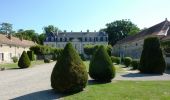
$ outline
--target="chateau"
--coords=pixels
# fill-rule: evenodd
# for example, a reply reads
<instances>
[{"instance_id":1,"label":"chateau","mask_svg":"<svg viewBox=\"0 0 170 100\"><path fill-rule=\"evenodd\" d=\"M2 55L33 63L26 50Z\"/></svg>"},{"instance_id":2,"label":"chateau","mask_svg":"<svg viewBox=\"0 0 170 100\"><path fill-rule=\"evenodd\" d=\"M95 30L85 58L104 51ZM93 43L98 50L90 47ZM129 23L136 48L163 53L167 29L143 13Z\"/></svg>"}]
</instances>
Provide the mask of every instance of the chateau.
<instances>
[{"instance_id":1,"label":"chateau","mask_svg":"<svg viewBox=\"0 0 170 100\"><path fill-rule=\"evenodd\" d=\"M88 44L95 45L107 45L108 43L108 35L104 32L89 32L89 30L86 31L88 32L66 32L66 31L59 33L47 33L46 36L47 36L45 40L44 41L44 45L60 48L64 48L67 42L71 42L75 48L80 54L84 53L83 48L86 45L90 45Z\"/></svg>"},{"instance_id":2,"label":"chateau","mask_svg":"<svg viewBox=\"0 0 170 100\"><path fill-rule=\"evenodd\" d=\"M158 37L160 40L161 41L166 41L170 40L170 23L166 18L165 21L162 22L155 25L140 32L133 36L130 36L119 41L113 46L113 49L112 54L118 56L122 57L129 56L133 58L138 58L136 59L140 58L142 52L144 39L147 37L154 36Z\"/></svg>"},{"instance_id":3,"label":"chateau","mask_svg":"<svg viewBox=\"0 0 170 100\"><path fill-rule=\"evenodd\" d=\"M13 35L4 35L0 34L0 63L3 63L12 62L12 57L14 57L14 56L18 58L20 57L23 51L28 51L31 46L35 45L35 43L31 41L26 40L17 38L12 36Z\"/></svg>"}]
</instances>

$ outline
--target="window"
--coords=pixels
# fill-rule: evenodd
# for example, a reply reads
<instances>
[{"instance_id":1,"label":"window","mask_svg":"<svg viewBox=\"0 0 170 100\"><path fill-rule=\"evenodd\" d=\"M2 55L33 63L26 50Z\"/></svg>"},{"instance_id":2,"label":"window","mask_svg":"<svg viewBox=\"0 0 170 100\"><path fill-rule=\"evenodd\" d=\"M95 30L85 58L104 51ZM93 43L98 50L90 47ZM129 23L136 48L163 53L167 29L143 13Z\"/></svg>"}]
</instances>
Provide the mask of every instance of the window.
<instances>
[{"instance_id":1,"label":"window","mask_svg":"<svg viewBox=\"0 0 170 100\"><path fill-rule=\"evenodd\" d=\"M4 53L0 53L0 61L4 61Z\"/></svg>"},{"instance_id":2,"label":"window","mask_svg":"<svg viewBox=\"0 0 170 100\"><path fill-rule=\"evenodd\" d=\"M67 38L65 38L65 42L67 42Z\"/></svg>"},{"instance_id":3,"label":"window","mask_svg":"<svg viewBox=\"0 0 170 100\"><path fill-rule=\"evenodd\" d=\"M103 37L100 37L100 41L103 41Z\"/></svg>"},{"instance_id":4,"label":"window","mask_svg":"<svg viewBox=\"0 0 170 100\"><path fill-rule=\"evenodd\" d=\"M90 43L92 40L90 36L89 39Z\"/></svg>"},{"instance_id":5,"label":"window","mask_svg":"<svg viewBox=\"0 0 170 100\"><path fill-rule=\"evenodd\" d=\"M9 53L9 58L12 58L12 53Z\"/></svg>"},{"instance_id":6,"label":"window","mask_svg":"<svg viewBox=\"0 0 170 100\"><path fill-rule=\"evenodd\" d=\"M98 37L96 37L96 41L98 41Z\"/></svg>"},{"instance_id":7,"label":"window","mask_svg":"<svg viewBox=\"0 0 170 100\"><path fill-rule=\"evenodd\" d=\"M51 41L54 41L54 39L55 38L51 37Z\"/></svg>"},{"instance_id":8,"label":"window","mask_svg":"<svg viewBox=\"0 0 170 100\"><path fill-rule=\"evenodd\" d=\"M87 41L87 37L85 37L85 41Z\"/></svg>"},{"instance_id":9,"label":"window","mask_svg":"<svg viewBox=\"0 0 170 100\"><path fill-rule=\"evenodd\" d=\"M62 42L62 38L60 38L60 42Z\"/></svg>"},{"instance_id":10,"label":"window","mask_svg":"<svg viewBox=\"0 0 170 100\"><path fill-rule=\"evenodd\" d=\"M137 42L136 45L137 46L138 46Z\"/></svg>"}]
</instances>

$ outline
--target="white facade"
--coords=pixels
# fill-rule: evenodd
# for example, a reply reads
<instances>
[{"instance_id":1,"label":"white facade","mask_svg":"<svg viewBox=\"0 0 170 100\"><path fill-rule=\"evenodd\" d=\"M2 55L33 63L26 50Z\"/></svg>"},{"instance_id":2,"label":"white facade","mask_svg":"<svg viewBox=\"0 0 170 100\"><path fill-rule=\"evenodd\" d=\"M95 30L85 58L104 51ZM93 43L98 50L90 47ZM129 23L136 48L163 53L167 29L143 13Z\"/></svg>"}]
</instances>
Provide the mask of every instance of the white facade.
<instances>
[{"instance_id":1,"label":"white facade","mask_svg":"<svg viewBox=\"0 0 170 100\"><path fill-rule=\"evenodd\" d=\"M92 45L107 45L108 43L108 35L106 33L102 32L62 32L64 33L60 33L54 34L56 33L51 33L47 34L46 40L44 41L44 45L60 48L64 48L67 43L67 42L71 42L77 51L81 54L83 53L84 46L87 45L91 44Z\"/></svg>"}]
</instances>

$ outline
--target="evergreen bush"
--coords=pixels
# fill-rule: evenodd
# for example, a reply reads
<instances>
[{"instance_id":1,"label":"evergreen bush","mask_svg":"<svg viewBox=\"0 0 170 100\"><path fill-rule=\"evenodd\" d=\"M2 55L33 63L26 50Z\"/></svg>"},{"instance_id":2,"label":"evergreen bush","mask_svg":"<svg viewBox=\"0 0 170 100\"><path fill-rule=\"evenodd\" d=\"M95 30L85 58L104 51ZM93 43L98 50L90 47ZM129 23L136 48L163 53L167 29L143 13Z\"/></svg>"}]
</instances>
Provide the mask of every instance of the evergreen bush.
<instances>
[{"instance_id":1,"label":"evergreen bush","mask_svg":"<svg viewBox=\"0 0 170 100\"><path fill-rule=\"evenodd\" d=\"M132 61L132 58L130 57L125 57L123 61L124 61L124 65L127 67L129 67Z\"/></svg>"},{"instance_id":2,"label":"evergreen bush","mask_svg":"<svg viewBox=\"0 0 170 100\"><path fill-rule=\"evenodd\" d=\"M18 62L18 57L14 56L13 58L12 56L12 59L14 63Z\"/></svg>"},{"instance_id":3,"label":"evergreen bush","mask_svg":"<svg viewBox=\"0 0 170 100\"><path fill-rule=\"evenodd\" d=\"M34 52L32 51L27 51L27 54L30 60L33 61L35 60Z\"/></svg>"},{"instance_id":4,"label":"evergreen bush","mask_svg":"<svg viewBox=\"0 0 170 100\"><path fill-rule=\"evenodd\" d=\"M107 82L111 81L111 78L112 80L115 76L115 69L112 63L111 59L108 54L104 46L100 46L94 54L91 60L89 67L89 73L90 77L96 80L96 81Z\"/></svg>"},{"instance_id":5,"label":"evergreen bush","mask_svg":"<svg viewBox=\"0 0 170 100\"><path fill-rule=\"evenodd\" d=\"M66 93L70 93L82 91L84 87L85 88L86 87L88 79L88 74L85 66L79 55L78 55L76 51L72 45L73 44L69 43L65 46L64 50L60 56L60 57L57 62L52 72L51 77L51 85L54 90L58 92Z\"/></svg>"},{"instance_id":6,"label":"evergreen bush","mask_svg":"<svg viewBox=\"0 0 170 100\"><path fill-rule=\"evenodd\" d=\"M18 66L21 68L28 68L31 64L31 62L26 52L24 50L18 62Z\"/></svg>"},{"instance_id":7,"label":"evergreen bush","mask_svg":"<svg viewBox=\"0 0 170 100\"><path fill-rule=\"evenodd\" d=\"M144 73L148 73L163 74L164 70L165 72L166 65L163 55L162 51L160 47L160 43L158 38L156 37L149 37L145 39L144 42L143 49L140 61L140 65L139 68L140 72Z\"/></svg>"},{"instance_id":8,"label":"evergreen bush","mask_svg":"<svg viewBox=\"0 0 170 100\"><path fill-rule=\"evenodd\" d=\"M50 59L48 58L44 58L44 63L50 63Z\"/></svg>"},{"instance_id":9,"label":"evergreen bush","mask_svg":"<svg viewBox=\"0 0 170 100\"><path fill-rule=\"evenodd\" d=\"M113 63L120 64L121 60L120 57L117 57L111 56L111 59Z\"/></svg>"},{"instance_id":10,"label":"evergreen bush","mask_svg":"<svg viewBox=\"0 0 170 100\"><path fill-rule=\"evenodd\" d=\"M134 70L138 69L139 65L139 62L141 62L137 59L133 59L131 63L131 65L133 69Z\"/></svg>"}]
</instances>

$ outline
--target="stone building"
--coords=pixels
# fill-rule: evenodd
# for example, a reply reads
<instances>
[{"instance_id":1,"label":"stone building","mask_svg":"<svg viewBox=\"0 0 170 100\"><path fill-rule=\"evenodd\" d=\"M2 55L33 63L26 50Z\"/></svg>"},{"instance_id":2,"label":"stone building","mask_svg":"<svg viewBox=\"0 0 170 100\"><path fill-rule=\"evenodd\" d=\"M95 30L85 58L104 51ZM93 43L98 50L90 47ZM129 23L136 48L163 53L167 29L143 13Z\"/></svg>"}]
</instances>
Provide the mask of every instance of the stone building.
<instances>
[{"instance_id":1,"label":"stone building","mask_svg":"<svg viewBox=\"0 0 170 100\"><path fill-rule=\"evenodd\" d=\"M83 49L84 45L92 44L93 45L107 45L108 43L108 35L104 32L89 32L89 30L86 31L88 32L66 32L66 31L59 33L48 33L46 34L47 36L45 40L44 41L44 45L46 45L59 48L64 48L67 42L71 42L77 51L81 54L83 53Z\"/></svg>"},{"instance_id":2,"label":"stone building","mask_svg":"<svg viewBox=\"0 0 170 100\"><path fill-rule=\"evenodd\" d=\"M0 34L0 63L7 63L12 61L12 57L14 57L14 56L19 58L21 55L23 51L28 51L30 47L31 46L35 45L35 43L31 41L21 39L14 37L10 35L4 35Z\"/></svg>"},{"instance_id":3,"label":"stone building","mask_svg":"<svg viewBox=\"0 0 170 100\"><path fill-rule=\"evenodd\" d=\"M113 46L112 54L116 56L125 57L125 56L129 56L133 58L138 58L136 59L140 58L142 52L144 39L147 37L154 36L158 37L160 40L161 41L166 41L170 40L170 23L166 18L165 21L164 21L153 26L144 30L143 30L137 34L132 36L130 36L119 41Z\"/></svg>"}]
</instances>

